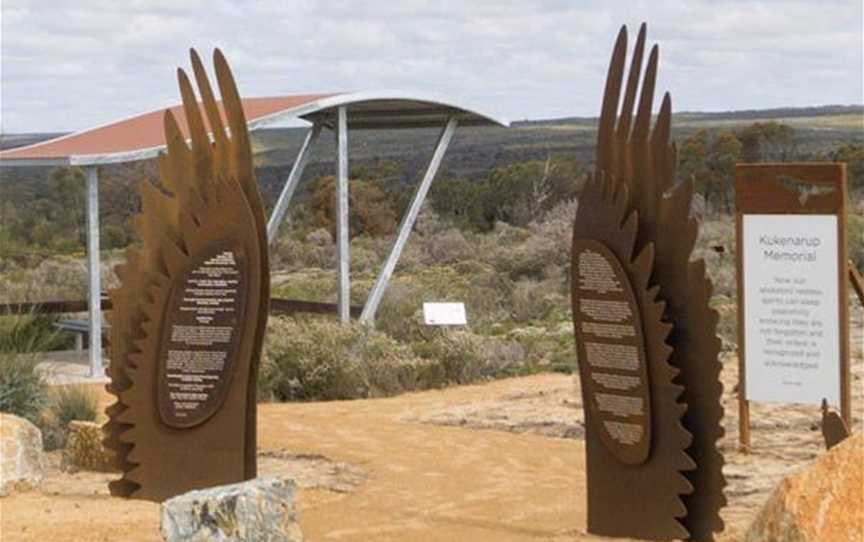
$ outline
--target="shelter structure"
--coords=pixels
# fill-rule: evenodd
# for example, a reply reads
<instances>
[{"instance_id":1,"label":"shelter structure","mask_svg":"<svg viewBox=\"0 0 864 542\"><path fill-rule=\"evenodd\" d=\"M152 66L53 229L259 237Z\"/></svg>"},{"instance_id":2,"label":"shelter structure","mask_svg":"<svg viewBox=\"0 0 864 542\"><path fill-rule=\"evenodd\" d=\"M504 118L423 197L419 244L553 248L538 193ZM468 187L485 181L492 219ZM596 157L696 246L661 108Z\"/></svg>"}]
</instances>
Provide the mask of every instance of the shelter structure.
<instances>
[{"instance_id":1,"label":"shelter structure","mask_svg":"<svg viewBox=\"0 0 864 542\"><path fill-rule=\"evenodd\" d=\"M505 121L426 95L396 91L291 95L242 99L245 116L250 130L276 125L295 119L306 121L311 125L268 220L267 233L270 244L274 241L309 158L311 149L324 129L334 131L336 141L336 196L338 315L343 324L350 320L350 255L349 232L348 143L350 130L442 127L426 170L401 220L394 242L365 304L360 319L363 323L374 324L375 315L388 283L457 126L507 126ZM154 158L165 149L163 118L164 108L79 132L0 152L0 167L77 166L85 170L86 178L87 256L89 283L88 304L90 339L89 359L91 378L104 377L102 354L101 284L99 252L99 166ZM189 133L181 105L170 108L185 135Z\"/></svg>"}]
</instances>

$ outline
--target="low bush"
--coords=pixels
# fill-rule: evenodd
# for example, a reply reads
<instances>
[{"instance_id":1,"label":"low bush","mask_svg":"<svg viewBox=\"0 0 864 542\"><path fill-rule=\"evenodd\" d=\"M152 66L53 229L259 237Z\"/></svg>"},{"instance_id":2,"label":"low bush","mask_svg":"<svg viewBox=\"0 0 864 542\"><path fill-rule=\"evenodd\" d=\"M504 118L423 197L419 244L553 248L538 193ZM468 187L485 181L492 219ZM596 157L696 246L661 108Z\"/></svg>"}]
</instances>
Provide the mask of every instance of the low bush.
<instances>
[{"instance_id":1,"label":"low bush","mask_svg":"<svg viewBox=\"0 0 864 542\"><path fill-rule=\"evenodd\" d=\"M38 359L31 355L14 352L0 352L0 411L20 416L34 423L39 423L41 410L48 404L47 388L43 378L36 369Z\"/></svg>"},{"instance_id":2,"label":"low bush","mask_svg":"<svg viewBox=\"0 0 864 542\"><path fill-rule=\"evenodd\" d=\"M539 282L524 280L517 283L513 289L511 307L512 305L511 320L519 323L542 320L546 319L554 310L561 295L556 291L555 286L547 281Z\"/></svg>"},{"instance_id":3,"label":"low bush","mask_svg":"<svg viewBox=\"0 0 864 542\"><path fill-rule=\"evenodd\" d=\"M359 324L343 326L331 320L319 319L296 320L288 318L271 318L258 385L259 399L283 401L348 399L389 396L408 391L438 388L454 384L464 384L497 377L533 372L536 368L536 358L527 354L520 342L476 335L466 331L451 331L428 327L409 344L399 342L382 333Z\"/></svg>"},{"instance_id":4,"label":"low bush","mask_svg":"<svg viewBox=\"0 0 864 542\"><path fill-rule=\"evenodd\" d=\"M6 315L0 314L0 352L29 353L51 350L63 346L69 346L73 338L66 336L62 336L53 325L57 320L57 316L32 312L27 314L13 315Z\"/></svg>"},{"instance_id":5,"label":"low bush","mask_svg":"<svg viewBox=\"0 0 864 542\"><path fill-rule=\"evenodd\" d=\"M299 321L287 318L271 318L265 346L266 353L259 380L259 397L280 400L325 400L385 396L427 386L422 382L428 375L428 363L417 359L408 348L382 333L367 328L361 325L343 326L330 320L318 319Z\"/></svg>"},{"instance_id":6,"label":"low bush","mask_svg":"<svg viewBox=\"0 0 864 542\"><path fill-rule=\"evenodd\" d=\"M57 386L53 391L50 409L60 426L66 428L71 421L96 421L99 414L99 408L98 397L90 388L80 385Z\"/></svg>"},{"instance_id":7,"label":"low bush","mask_svg":"<svg viewBox=\"0 0 864 542\"><path fill-rule=\"evenodd\" d=\"M412 344L412 349L420 357L438 365L441 384L464 384L476 381L487 376L492 376L487 369L478 342L470 335L463 333L447 333L442 331L438 333L429 341L419 341Z\"/></svg>"},{"instance_id":8,"label":"low bush","mask_svg":"<svg viewBox=\"0 0 864 542\"><path fill-rule=\"evenodd\" d=\"M43 413L40 423L43 434L43 439L46 449L50 450L60 448L65 444L69 424L73 421L97 421L100 412L98 398L92 389L81 385L69 385L55 387L49 395L47 412Z\"/></svg>"}]
</instances>

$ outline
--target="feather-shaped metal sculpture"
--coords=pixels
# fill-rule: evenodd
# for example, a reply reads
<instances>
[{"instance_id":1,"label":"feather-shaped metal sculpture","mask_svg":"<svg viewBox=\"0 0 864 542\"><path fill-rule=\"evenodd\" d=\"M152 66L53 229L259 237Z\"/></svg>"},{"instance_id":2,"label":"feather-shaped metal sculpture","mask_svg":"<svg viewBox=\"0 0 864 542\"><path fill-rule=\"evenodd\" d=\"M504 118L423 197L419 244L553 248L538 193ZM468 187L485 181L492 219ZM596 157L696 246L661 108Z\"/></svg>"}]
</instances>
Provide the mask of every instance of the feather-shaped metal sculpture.
<instances>
[{"instance_id":1,"label":"feather-shaped metal sculpture","mask_svg":"<svg viewBox=\"0 0 864 542\"><path fill-rule=\"evenodd\" d=\"M598 131L595 175L581 195L574 226L572 298L586 421L589 532L598 534L660 540L679 538L708 541L724 527L718 512L725 504L721 457L716 442L723 435L719 352L720 342L716 335L717 313L708 306L712 289L703 261L690 261L698 231L698 222L690 215L693 181L675 184L676 148L670 142L671 100L667 92L653 128L650 122L659 54L656 44L651 50L640 86L646 29L643 23L636 42L625 86L627 31L622 27L615 45L609 69ZM591 243L600 243L615 257L636 297L639 318L615 320L615 305L599 316L585 313L584 304L598 298L597 288L585 290L586 276L598 284L609 275L602 264L587 270L579 265ZM632 433L652 435L643 462L627 462L624 452L633 445ZM609 423L625 427L610 444L604 425ZM637 377L633 365L646 364L647 383ZM641 409L620 407L644 396ZM617 384L620 378L633 384L626 389ZM603 403L619 406L602 410ZM642 346L633 336L645 337Z\"/></svg>"},{"instance_id":2,"label":"feather-shaped metal sculpture","mask_svg":"<svg viewBox=\"0 0 864 542\"><path fill-rule=\"evenodd\" d=\"M106 445L115 451L122 478L110 483L111 494L160 501L187 490L245 480L256 476L256 380L269 299L269 273L263 208L254 173L248 131L236 85L226 60L218 49L214 54L214 67L223 103L217 103L201 61L193 49L191 56L194 74L203 101L200 105L186 73L178 69L178 78L191 148L172 112L166 111L164 119L167 152L160 156L161 189L146 180L139 188L143 207L134 224L143 244L127 251L127 261L115 269L122 285L109 293L113 303L109 392L118 398L107 410Z\"/></svg>"}]
</instances>

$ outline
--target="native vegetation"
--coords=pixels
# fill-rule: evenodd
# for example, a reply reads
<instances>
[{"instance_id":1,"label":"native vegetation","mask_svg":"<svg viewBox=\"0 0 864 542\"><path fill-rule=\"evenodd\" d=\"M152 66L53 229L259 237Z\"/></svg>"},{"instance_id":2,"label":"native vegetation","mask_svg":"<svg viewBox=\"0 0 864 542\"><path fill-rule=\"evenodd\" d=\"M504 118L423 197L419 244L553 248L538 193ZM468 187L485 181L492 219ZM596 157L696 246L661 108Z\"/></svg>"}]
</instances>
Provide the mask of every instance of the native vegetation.
<instances>
[{"instance_id":1,"label":"native vegetation","mask_svg":"<svg viewBox=\"0 0 864 542\"><path fill-rule=\"evenodd\" d=\"M575 364L569 304L569 258L572 222L582 184L593 169L594 120L567 119L558 121L521 123L509 130L468 128L458 132L382 302L374 331L358 326L340 327L330 317L271 318L259 386L261 400L337 399L376 396L546 370L573 371ZM732 183L736 161L840 160L847 163L850 186L849 255L859 267L864 267L864 142L862 109L776 114L680 114L676 118L680 179L693 177L700 196L694 210L704 218L696 256L705 258L715 287L713 303L722 313L720 328L727 350L735 345L734 207ZM0 302L85 298L83 175L74 167L38 170L4 170L0 190ZM396 134L359 134L351 140L352 160L350 194L352 304L362 305L388 252L400 218L426 163L435 135L434 131L408 131ZM274 297L331 302L336 300L332 161L327 140L322 138L271 253ZM42 385L20 353L39 348L68 348L72 337L55 335L51 317L32 316L0 320L0 409L19 411L31 418L52 399L40 390ZM101 202L103 278L109 288L116 282L110 270L134 236L128 220L139 208L133 187L138 180L157 178L155 165L146 163L102 168ZM254 142L259 179L266 199L273 204L303 135L298 130L270 130L259 133ZM422 326L422 301L464 301L470 326L458 332Z\"/></svg>"}]
</instances>

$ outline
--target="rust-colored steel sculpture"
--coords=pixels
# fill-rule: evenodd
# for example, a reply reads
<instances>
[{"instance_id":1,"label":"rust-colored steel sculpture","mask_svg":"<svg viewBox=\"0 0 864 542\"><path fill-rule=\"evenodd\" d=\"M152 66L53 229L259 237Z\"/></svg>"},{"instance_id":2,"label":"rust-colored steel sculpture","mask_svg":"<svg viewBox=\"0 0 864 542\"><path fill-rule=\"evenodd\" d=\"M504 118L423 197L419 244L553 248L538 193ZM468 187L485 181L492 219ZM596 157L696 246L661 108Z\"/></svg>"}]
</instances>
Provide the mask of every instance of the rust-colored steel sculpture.
<instances>
[{"instance_id":1,"label":"rust-colored steel sculpture","mask_svg":"<svg viewBox=\"0 0 864 542\"><path fill-rule=\"evenodd\" d=\"M821 429L826 448L829 450L850 436L849 429L842 417L828 406L827 400L823 399L821 407Z\"/></svg>"},{"instance_id":2,"label":"rust-colored steel sculpture","mask_svg":"<svg viewBox=\"0 0 864 542\"><path fill-rule=\"evenodd\" d=\"M708 307L712 289L703 261L690 261L699 226L690 213L693 191L692 181L675 184L676 148L670 143L671 99L666 93L654 127L650 127L659 49L652 47L640 86L646 29L642 24L624 87L627 29L621 28L612 56L603 101L596 152L596 173L581 195L574 225L571 293L586 422L588 530L594 534L657 540L680 538L709 541L724 527L718 511L725 505L723 460L716 443L723 434L719 353L720 342L716 335L717 313Z\"/></svg>"},{"instance_id":3,"label":"rust-colored steel sculpture","mask_svg":"<svg viewBox=\"0 0 864 542\"><path fill-rule=\"evenodd\" d=\"M256 182L247 127L234 79L223 55L216 49L213 62L223 104L217 104L201 61L193 49L190 55L204 111L184 70L177 70L191 148L170 110L164 116L167 152L160 157L161 189L146 181L139 186L143 209L134 222L143 245L127 250L127 261L115 269L122 285L108 293L113 303L109 392L118 398L107 410L106 445L115 451L123 477L110 483L111 494L159 501L193 489L241 481L256 477L256 380L269 299L269 272L263 207Z\"/></svg>"}]
</instances>

